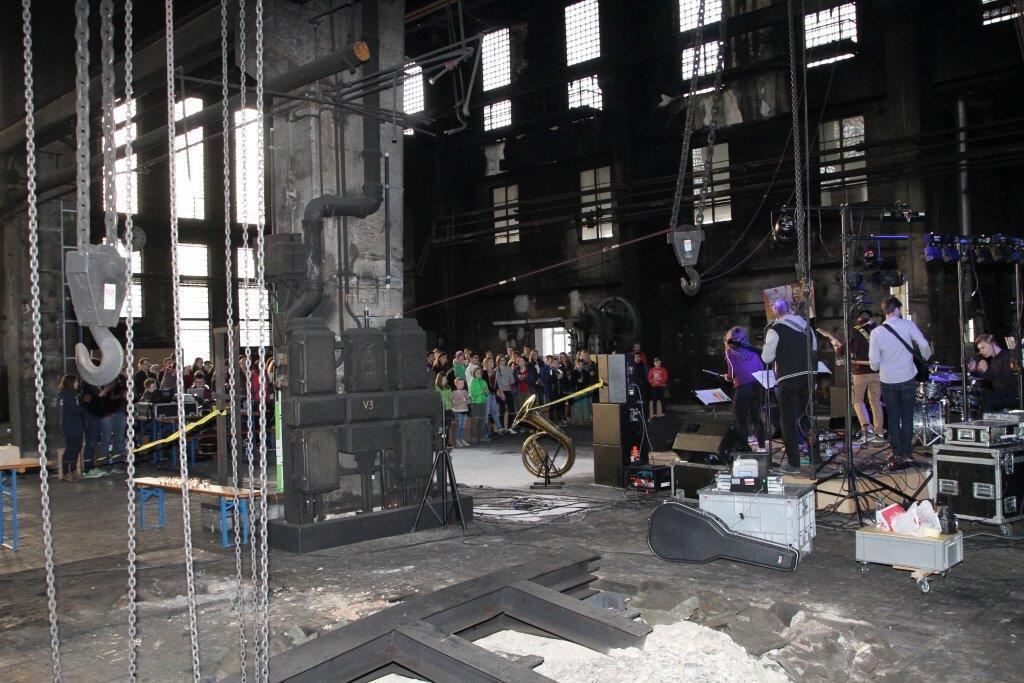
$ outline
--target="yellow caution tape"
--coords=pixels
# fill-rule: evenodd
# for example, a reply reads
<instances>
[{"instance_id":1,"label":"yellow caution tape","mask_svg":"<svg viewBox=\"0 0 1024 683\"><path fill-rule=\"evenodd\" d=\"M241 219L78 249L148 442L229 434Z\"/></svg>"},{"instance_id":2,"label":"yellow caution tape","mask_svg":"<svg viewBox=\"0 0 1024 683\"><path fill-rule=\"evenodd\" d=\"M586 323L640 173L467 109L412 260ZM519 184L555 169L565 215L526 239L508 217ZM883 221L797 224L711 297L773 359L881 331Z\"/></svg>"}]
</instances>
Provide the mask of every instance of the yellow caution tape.
<instances>
[{"instance_id":1,"label":"yellow caution tape","mask_svg":"<svg viewBox=\"0 0 1024 683\"><path fill-rule=\"evenodd\" d=\"M180 439L181 430L178 430L171 434L158 440L146 443L134 449L133 453L142 453L160 446L168 444ZM200 419L194 422L186 424L185 431L186 435L193 430L206 424L210 421L220 416L229 413L228 409L215 409Z\"/></svg>"},{"instance_id":2,"label":"yellow caution tape","mask_svg":"<svg viewBox=\"0 0 1024 683\"><path fill-rule=\"evenodd\" d=\"M531 410L538 410L546 408L550 406L570 400L574 398L591 392L605 385L605 381L601 380L600 381L588 387L540 406L536 406Z\"/></svg>"}]
</instances>

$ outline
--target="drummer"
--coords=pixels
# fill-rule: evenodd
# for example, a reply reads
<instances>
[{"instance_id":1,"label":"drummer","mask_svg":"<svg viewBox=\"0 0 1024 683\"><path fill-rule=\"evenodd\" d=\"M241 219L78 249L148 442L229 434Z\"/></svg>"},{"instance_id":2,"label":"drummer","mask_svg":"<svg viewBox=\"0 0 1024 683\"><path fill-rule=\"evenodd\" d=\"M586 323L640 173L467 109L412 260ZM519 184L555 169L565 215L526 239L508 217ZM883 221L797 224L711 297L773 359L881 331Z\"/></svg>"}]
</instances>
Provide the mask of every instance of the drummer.
<instances>
[{"instance_id":1,"label":"drummer","mask_svg":"<svg viewBox=\"0 0 1024 683\"><path fill-rule=\"evenodd\" d=\"M1008 350L1001 348L992 334L981 334L975 340L975 345L982 358L978 360L971 360L968 365L968 370L971 374L988 382L990 386L982 389L981 396L982 410L993 411L1016 407L1018 403L1017 382L1011 366L1012 356Z\"/></svg>"}]
</instances>

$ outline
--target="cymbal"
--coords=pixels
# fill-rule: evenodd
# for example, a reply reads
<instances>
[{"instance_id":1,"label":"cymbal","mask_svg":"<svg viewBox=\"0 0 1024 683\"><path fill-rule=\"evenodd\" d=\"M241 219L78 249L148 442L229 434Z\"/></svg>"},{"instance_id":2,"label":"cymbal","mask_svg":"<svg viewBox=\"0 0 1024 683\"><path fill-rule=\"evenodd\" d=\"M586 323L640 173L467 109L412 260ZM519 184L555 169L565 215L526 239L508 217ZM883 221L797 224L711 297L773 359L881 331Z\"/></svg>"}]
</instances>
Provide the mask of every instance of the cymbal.
<instances>
[{"instance_id":1,"label":"cymbal","mask_svg":"<svg viewBox=\"0 0 1024 683\"><path fill-rule=\"evenodd\" d=\"M935 383L951 383L960 381L961 375L957 373L949 372L943 372L939 373L932 373L929 377L929 381Z\"/></svg>"},{"instance_id":2,"label":"cymbal","mask_svg":"<svg viewBox=\"0 0 1024 683\"><path fill-rule=\"evenodd\" d=\"M941 365L937 363L929 364L929 369L933 371L951 371L955 369L955 366Z\"/></svg>"}]
</instances>

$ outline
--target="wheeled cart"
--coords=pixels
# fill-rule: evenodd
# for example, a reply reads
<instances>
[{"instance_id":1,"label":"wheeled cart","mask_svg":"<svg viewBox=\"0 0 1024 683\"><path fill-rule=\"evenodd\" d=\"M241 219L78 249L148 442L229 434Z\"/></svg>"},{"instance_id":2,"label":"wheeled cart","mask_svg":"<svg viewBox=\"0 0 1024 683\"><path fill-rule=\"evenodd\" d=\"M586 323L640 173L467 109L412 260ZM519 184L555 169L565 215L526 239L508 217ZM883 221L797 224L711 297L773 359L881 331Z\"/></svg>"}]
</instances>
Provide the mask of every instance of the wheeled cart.
<instances>
[{"instance_id":1,"label":"wheeled cart","mask_svg":"<svg viewBox=\"0 0 1024 683\"><path fill-rule=\"evenodd\" d=\"M860 571L866 573L872 563L889 565L896 569L910 571L921 592L927 594L930 590L930 577L937 574L945 576L948 570L963 560L963 538L960 532L932 537L920 537L890 532L872 527L857 529L855 536L856 541L855 560L861 564Z\"/></svg>"}]
</instances>

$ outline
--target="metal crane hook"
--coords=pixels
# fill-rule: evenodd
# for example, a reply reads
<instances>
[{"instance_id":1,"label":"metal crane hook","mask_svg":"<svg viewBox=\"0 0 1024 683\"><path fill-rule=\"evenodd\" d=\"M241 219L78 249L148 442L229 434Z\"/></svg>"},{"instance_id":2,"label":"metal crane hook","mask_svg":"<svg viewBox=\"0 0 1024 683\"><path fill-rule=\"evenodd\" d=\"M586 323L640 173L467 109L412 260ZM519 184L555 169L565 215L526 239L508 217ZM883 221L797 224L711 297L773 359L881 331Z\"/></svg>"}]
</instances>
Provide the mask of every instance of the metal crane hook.
<instances>
[{"instance_id":1,"label":"metal crane hook","mask_svg":"<svg viewBox=\"0 0 1024 683\"><path fill-rule=\"evenodd\" d=\"M684 266L683 269L686 274L680 278L680 282L683 293L688 296L694 296L699 292L701 284L701 278L699 273L691 266Z\"/></svg>"},{"instance_id":2,"label":"metal crane hook","mask_svg":"<svg viewBox=\"0 0 1024 683\"><path fill-rule=\"evenodd\" d=\"M85 381L94 386L102 387L115 379L123 368L125 359L124 351L120 343L113 335L107 327L99 326L89 326L90 331L100 350L101 358L98 365L93 362L89 349L82 343L75 344L76 362L80 377Z\"/></svg>"}]
</instances>

